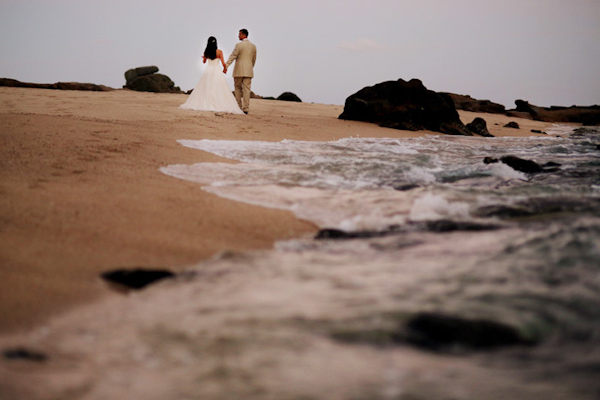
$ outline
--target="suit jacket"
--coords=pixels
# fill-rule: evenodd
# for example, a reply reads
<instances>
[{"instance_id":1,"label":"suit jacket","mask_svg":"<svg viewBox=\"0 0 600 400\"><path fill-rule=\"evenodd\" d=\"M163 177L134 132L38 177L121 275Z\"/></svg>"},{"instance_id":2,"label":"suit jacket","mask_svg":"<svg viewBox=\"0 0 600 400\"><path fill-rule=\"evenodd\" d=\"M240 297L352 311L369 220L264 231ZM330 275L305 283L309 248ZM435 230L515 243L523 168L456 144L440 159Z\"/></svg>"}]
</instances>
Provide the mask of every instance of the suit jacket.
<instances>
[{"instance_id":1,"label":"suit jacket","mask_svg":"<svg viewBox=\"0 0 600 400\"><path fill-rule=\"evenodd\" d=\"M228 68L235 59L235 64L233 72L233 77L253 77L253 70L256 60L257 53L256 46L246 38L237 43L232 53L225 64Z\"/></svg>"}]
</instances>

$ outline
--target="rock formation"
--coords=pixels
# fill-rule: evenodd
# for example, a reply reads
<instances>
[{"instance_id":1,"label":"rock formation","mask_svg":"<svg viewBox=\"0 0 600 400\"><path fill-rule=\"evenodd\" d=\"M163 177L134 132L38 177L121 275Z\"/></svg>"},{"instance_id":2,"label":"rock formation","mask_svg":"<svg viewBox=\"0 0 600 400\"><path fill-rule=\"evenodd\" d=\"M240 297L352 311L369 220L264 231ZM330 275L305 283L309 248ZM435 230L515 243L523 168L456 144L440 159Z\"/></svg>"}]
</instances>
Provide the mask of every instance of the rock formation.
<instances>
[{"instance_id":1,"label":"rock formation","mask_svg":"<svg viewBox=\"0 0 600 400\"><path fill-rule=\"evenodd\" d=\"M600 125L600 105L595 105L586 107L578 106L565 107L553 106L548 108L535 106L524 100L515 100L516 109L507 111L506 114L509 116L524 118L547 122L564 122L581 123L585 125Z\"/></svg>"},{"instance_id":2,"label":"rock formation","mask_svg":"<svg viewBox=\"0 0 600 400\"><path fill-rule=\"evenodd\" d=\"M343 113L339 117L340 119L373 122L385 127L403 130L429 130L454 135L472 135L460 120L458 113L450 96L429 90L417 79L413 79L408 82L400 80L383 82L370 87L366 87L346 99Z\"/></svg>"},{"instance_id":3,"label":"rock formation","mask_svg":"<svg viewBox=\"0 0 600 400\"><path fill-rule=\"evenodd\" d=\"M167 76L162 74L158 74L159 69L155 66L148 66L131 69L125 72L126 83L123 88L125 88L137 91L163 93L182 93L179 87L175 87L174 82Z\"/></svg>"},{"instance_id":4,"label":"rock formation","mask_svg":"<svg viewBox=\"0 0 600 400\"><path fill-rule=\"evenodd\" d=\"M505 106L497 103L494 103L489 100L479 100L475 99L470 96L466 95L462 95L451 93L443 93L451 97L455 105L456 109L474 112L487 113L504 114L506 111Z\"/></svg>"},{"instance_id":5,"label":"rock formation","mask_svg":"<svg viewBox=\"0 0 600 400\"><path fill-rule=\"evenodd\" d=\"M111 91L115 89L107 86L89 83L69 82L59 82L51 84L21 82L17 80L8 78L0 78L0 86L11 87L37 88L44 89L67 90L92 91Z\"/></svg>"},{"instance_id":6,"label":"rock formation","mask_svg":"<svg viewBox=\"0 0 600 400\"><path fill-rule=\"evenodd\" d=\"M141 67L130 69L129 70L125 72L126 85L129 84L138 77L144 76L156 73L159 71L159 68L155 66L147 66L145 67Z\"/></svg>"}]
</instances>

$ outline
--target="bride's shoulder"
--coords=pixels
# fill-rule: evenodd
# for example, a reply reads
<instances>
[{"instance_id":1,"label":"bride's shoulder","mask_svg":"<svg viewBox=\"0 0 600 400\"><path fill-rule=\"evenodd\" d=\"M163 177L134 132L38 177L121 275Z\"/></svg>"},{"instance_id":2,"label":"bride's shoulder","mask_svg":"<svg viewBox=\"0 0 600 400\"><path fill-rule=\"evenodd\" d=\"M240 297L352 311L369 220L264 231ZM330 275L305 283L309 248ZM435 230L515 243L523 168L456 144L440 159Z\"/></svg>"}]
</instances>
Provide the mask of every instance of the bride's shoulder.
<instances>
[{"instance_id":1,"label":"bride's shoulder","mask_svg":"<svg viewBox=\"0 0 600 400\"><path fill-rule=\"evenodd\" d=\"M223 54L222 50L218 49L217 48L216 53L217 57L219 57Z\"/></svg>"}]
</instances>

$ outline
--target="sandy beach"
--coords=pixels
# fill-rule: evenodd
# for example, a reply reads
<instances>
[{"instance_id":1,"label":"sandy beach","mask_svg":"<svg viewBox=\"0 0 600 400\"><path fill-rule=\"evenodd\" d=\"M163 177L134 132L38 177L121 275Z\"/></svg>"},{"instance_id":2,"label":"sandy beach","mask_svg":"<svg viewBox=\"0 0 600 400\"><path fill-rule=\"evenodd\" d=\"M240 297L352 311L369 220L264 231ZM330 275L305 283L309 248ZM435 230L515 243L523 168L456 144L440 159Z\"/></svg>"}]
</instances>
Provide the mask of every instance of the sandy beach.
<instances>
[{"instance_id":1,"label":"sandy beach","mask_svg":"<svg viewBox=\"0 0 600 400\"><path fill-rule=\"evenodd\" d=\"M214 139L280 141L284 139L329 141L351 136L372 137L412 137L432 132L410 132L381 128L373 124L337 120L343 106L253 100L251 115L243 116L178 110L186 95L142 93L124 90L109 92L87 92L8 88L0 88L0 118L2 122L2 136L0 180L2 219L0 232L2 275L0 295L0 332L35 326L68 308L112 293L98 277L101 272L117 268L138 267L180 268L211 257L222 251L269 248L274 241L314 233L316 227L296 219L289 213L231 202L202 191L199 185L173 179L160 173L159 167L179 163L213 162L218 157L182 147L176 139ZM501 128L511 118L490 114L484 116L493 135L529 135L531 129L544 129L550 124L526 120L519 121L522 129ZM477 114L463 112L462 120L469 123Z\"/></svg>"},{"instance_id":2,"label":"sandy beach","mask_svg":"<svg viewBox=\"0 0 600 400\"><path fill-rule=\"evenodd\" d=\"M102 272L119 268L165 268L178 272L223 253L268 250L279 240L313 236L318 229L314 224L297 219L289 212L234 202L203 191L201 185L165 176L158 169L169 164L233 161L179 145L178 139L216 139L269 141L294 140L327 141L350 137L406 138L435 133L400 131L360 122L338 120L342 105L306 104L257 99L252 101L250 115L235 115L181 110L177 107L185 101L185 95L143 93L124 90L105 92L83 92L1 87L0 92L0 274L0 332L8 343L18 343L19 336L37 332L55 320L68 321L71 326L80 320L89 327L94 307L98 304L108 322L118 318L119 303L130 301L110 288L98 277ZM462 122L467 123L479 116L486 120L490 132L496 136L530 136L532 129L544 131L552 124L498 115L460 112ZM88 384L90 363L73 375L71 367L79 355L62 360L62 372L54 378L68 381L60 390L80 390ZM342 357L320 366L302 365L326 373L327 368L342 368L340 379L321 389L343 394L342 382L353 377L355 372ZM212 288L215 294L225 294L229 289L244 292L262 282L245 269L235 285ZM10 379L18 380L31 373L35 382L45 382L45 373L24 368L13 372ZM333 349L323 340L315 350L326 354ZM511 120L519 122L520 130L502 127ZM357 357L374 358L372 350L363 349ZM31 398L55 398L40 393L33 391ZM385 361L393 364L403 362L400 357ZM102 392L103 398L116 398L109 392ZM93 398L71 394L67 398ZM209 301L207 296L198 296L198 301ZM144 378L149 382L153 375L149 372ZM215 315L214 322L226 317ZM162 294L159 288L152 296ZM219 351L232 351L225 346ZM428 361L422 358L423 369Z\"/></svg>"}]
</instances>

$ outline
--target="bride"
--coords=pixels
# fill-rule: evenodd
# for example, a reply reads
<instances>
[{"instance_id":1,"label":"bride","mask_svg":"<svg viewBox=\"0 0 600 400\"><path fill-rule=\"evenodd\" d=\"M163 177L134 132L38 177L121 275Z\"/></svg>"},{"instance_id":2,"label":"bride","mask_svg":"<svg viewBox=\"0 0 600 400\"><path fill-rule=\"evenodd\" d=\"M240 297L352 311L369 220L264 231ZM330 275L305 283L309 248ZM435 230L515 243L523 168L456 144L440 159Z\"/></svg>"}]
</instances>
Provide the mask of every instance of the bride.
<instances>
[{"instance_id":1,"label":"bride","mask_svg":"<svg viewBox=\"0 0 600 400\"><path fill-rule=\"evenodd\" d=\"M238 114L243 114L236 101L229 87L224 73L227 69L224 59L223 52L217 48L217 42L216 38L211 36L208 40L207 44L203 57L203 63L209 62L197 85L193 90L186 102L179 108L192 110L222 112ZM223 71L219 65L219 60L223 66Z\"/></svg>"}]
</instances>

